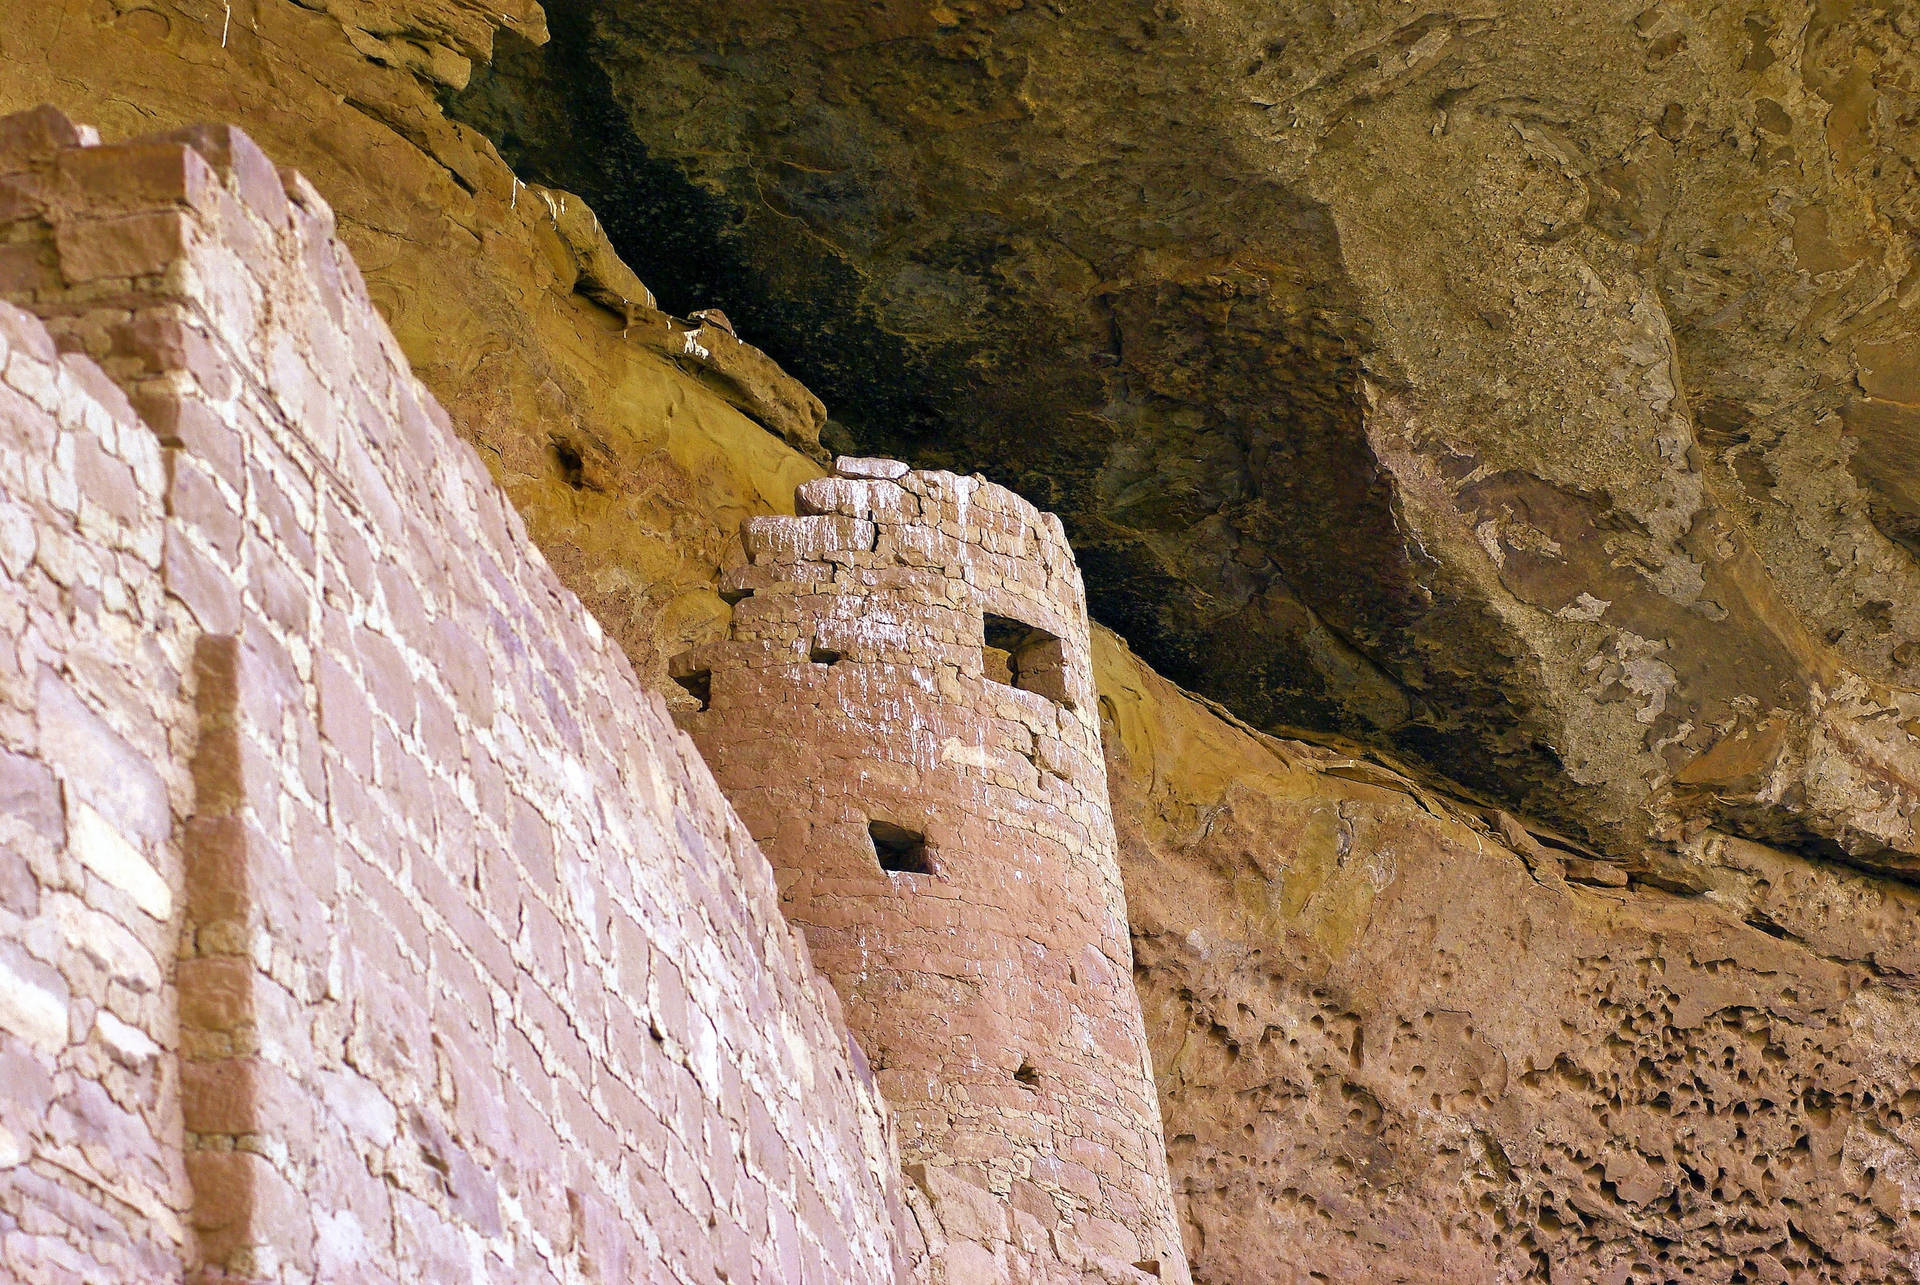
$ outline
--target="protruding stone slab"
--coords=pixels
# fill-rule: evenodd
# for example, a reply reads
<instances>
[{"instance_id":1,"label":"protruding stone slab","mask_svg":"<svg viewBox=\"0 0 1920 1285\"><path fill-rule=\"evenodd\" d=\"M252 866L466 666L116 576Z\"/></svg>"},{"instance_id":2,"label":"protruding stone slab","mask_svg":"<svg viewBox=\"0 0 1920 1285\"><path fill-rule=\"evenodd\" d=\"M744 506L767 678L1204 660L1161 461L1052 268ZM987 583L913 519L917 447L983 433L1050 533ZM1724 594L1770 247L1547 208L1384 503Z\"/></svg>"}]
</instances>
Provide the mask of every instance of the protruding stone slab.
<instances>
[{"instance_id":1,"label":"protruding stone slab","mask_svg":"<svg viewBox=\"0 0 1920 1285\"><path fill-rule=\"evenodd\" d=\"M837 456L834 462L834 472L842 478L860 478L884 480L896 480L903 477L910 471L908 465L901 461L875 457Z\"/></svg>"}]
</instances>

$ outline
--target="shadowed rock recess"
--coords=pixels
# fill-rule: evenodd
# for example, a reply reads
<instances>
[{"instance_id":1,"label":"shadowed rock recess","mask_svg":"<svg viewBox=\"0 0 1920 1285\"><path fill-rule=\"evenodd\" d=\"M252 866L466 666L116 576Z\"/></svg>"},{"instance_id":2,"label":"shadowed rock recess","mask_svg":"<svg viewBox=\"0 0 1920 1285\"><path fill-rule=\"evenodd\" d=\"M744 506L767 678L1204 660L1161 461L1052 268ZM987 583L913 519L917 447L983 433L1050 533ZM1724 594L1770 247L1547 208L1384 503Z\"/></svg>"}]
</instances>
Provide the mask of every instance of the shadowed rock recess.
<instances>
[{"instance_id":1,"label":"shadowed rock recess","mask_svg":"<svg viewBox=\"0 0 1920 1285\"><path fill-rule=\"evenodd\" d=\"M0 15L0 687L0 1280L1017 1283L1195 1281L1207 1285L1920 1281L1920 271L1920 8L1900 0L1481 4L756 0L698 7L634 0L43 0Z\"/></svg>"},{"instance_id":2,"label":"shadowed rock recess","mask_svg":"<svg viewBox=\"0 0 1920 1285\"><path fill-rule=\"evenodd\" d=\"M1909 148L1917 58L1907 6L1509 5L1473 11L1401 5L872 3L747 0L718 13L648 0L559 0L546 47L514 42L455 104L521 168L593 196L619 248L668 299L722 296L740 324L819 391L852 438L926 462L975 466L1062 513L1086 567L1094 611L1165 673L1261 726L1333 729L1397 751L1619 853L1706 823L1887 869L1915 868L1911 682L1920 674L1915 401L1911 221L1920 190Z\"/></svg>"}]
</instances>

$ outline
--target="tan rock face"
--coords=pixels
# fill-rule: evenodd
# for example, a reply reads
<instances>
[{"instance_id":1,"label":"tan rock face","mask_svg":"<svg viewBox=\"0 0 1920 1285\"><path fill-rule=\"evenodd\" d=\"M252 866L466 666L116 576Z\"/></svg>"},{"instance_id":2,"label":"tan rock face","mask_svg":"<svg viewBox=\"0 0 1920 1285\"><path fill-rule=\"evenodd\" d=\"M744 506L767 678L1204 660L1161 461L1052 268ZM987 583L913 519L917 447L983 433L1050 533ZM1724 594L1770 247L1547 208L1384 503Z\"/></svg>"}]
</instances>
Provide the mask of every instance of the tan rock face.
<instances>
[{"instance_id":1,"label":"tan rock face","mask_svg":"<svg viewBox=\"0 0 1920 1285\"><path fill-rule=\"evenodd\" d=\"M860 440L984 468L1064 513L1086 566L1095 610L1165 672L1263 725L1307 724L1368 736L1622 851L1710 818L1747 832L1897 867L1909 863L1915 766L1905 722L1920 620L1912 538L1911 162L1901 138L1913 58L1904 9L1664 3L1639 11L1535 3L1478 15L1377 4L1325 8L1198 4L872 6L835 0L730 5L723 18L652 0L581 0L554 6L554 45L512 54L461 103L525 166L618 203L615 241L668 294L729 282L729 307L826 395ZM1766 729L1777 753L1730 777L1690 764ZM646 235L674 214L699 214L697 248ZM1862 806L1825 788L1837 775L1872 796Z\"/></svg>"},{"instance_id":2,"label":"tan rock face","mask_svg":"<svg viewBox=\"0 0 1920 1285\"><path fill-rule=\"evenodd\" d=\"M462 82L502 28L538 37L545 27L538 5L516 1L493 7L442 0L304 5L272 0L228 6L168 0L95 4L63 1L12 7L0 25L0 113L50 102L98 126L108 141L215 119L244 126L278 162L299 168L336 207L342 234L415 369L430 383L538 535L548 557L641 666L658 678L660 659L708 632L725 611L711 589L740 517L788 505L792 487L819 469L788 443L811 448L824 417L817 399L757 352L717 327L667 315L609 249L591 210L576 196L519 182L482 136L445 118L434 95Z\"/></svg>"},{"instance_id":3,"label":"tan rock face","mask_svg":"<svg viewBox=\"0 0 1920 1285\"><path fill-rule=\"evenodd\" d=\"M1482 816L1360 759L1228 727L1104 637L1097 660L1142 997L1196 1280L1242 1284L1320 1281L1912 1281L1920 1190L1913 1131L1920 1013L1913 1000L1918 897L1908 888L1723 837L1704 842L1683 861L1625 875L1518 832L1516 852Z\"/></svg>"},{"instance_id":4,"label":"tan rock face","mask_svg":"<svg viewBox=\"0 0 1920 1285\"><path fill-rule=\"evenodd\" d=\"M210 117L239 120L326 194L406 352L512 496L554 568L663 687L665 658L726 627L714 581L747 514L781 511L818 466L794 448L817 416L794 388L761 394L687 350L735 328L808 380L862 439L994 474L1070 518L1100 614L1171 672L1259 719L1347 727L1606 840L1607 864L1409 786L1361 757L1258 741L1102 641L1097 670L1149 1038L1199 1280L1764 1279L1911 1280L1914 905L1908 889L1694 827L1703 819L1888 866L1907 865L1912 594L1907 104L1912 19L1896 6L1595 11L1540 4L1478 16L1251 6L877 9L747 3L689 17L652 4L555 7L566 99L523 51L458 104L548 189L528 188L437 105L486 46L493 10L428 5L55 3L0 19L0 107L56 100L115 139ZM80 1211L13 1157L152 1112L154 1006L114 988L152 946L109 937L81 906L141 927L155 889L85 812L50 802L45 775L0 762L0 907L114 947L65 978L1 952L0 1017L32 1047L100 1068L131 1108L86 1116L14 1050L0 1069L0 1154L15 1190L75 1221ZM106 1272L178 1246L179 1174L116 1191L144 1220L97 1243ZM51 863L64 816L79 832L73 899L36 898L21 870ZM552 171L567 112L594 131L578 178ZM669 324L646 285L674 310L723 306L732 323ZM15 573L23 543L4 527L0 563ZM538 34L532 9L505 6L507 26ZM607 241L566 190L593 194Z\"/></svg>"}]
</instances>

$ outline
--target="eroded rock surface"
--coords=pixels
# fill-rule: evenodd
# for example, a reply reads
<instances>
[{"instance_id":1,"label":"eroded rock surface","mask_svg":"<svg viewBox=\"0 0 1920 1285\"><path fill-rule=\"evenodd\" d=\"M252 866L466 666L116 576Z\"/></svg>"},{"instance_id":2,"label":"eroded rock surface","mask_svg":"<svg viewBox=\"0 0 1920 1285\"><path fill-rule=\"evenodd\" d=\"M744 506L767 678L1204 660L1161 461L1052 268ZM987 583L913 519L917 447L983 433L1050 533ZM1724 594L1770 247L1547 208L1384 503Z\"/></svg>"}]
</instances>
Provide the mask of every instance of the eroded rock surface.
<instances>
[{"instance_id":1,"label":"eroded rock surface","mask_svg":"<svg viewBox=\"0 0 1920 1285\"><path fill-rule=\"evenodd\" d=\"M556 40L537 54L516 44L458 109L492 130L518 164L596 195L619 244L656 288L697 297L723 281L734 308L865 443L986 470L1067 516L1099 614L1165 673L1262 725L1303 724L1363 735L1622 852L1713 819L1752 835L1905 871L1916 849L1911 735L1920 577L1913 560L1913 212L1914 10L1903 4L1404 5L1264 6L1230 0L1061 7L996 0L925 7L830 0L750 0L718 14L650 0L565 0L550 7Z\"/></svg>"},{"instance_id":2,"label":"eroded rock surface","mask_svg":"<svg viewBox=\"0 0 1920 1285\"><path fill-rule=\"evenodd\" d=\"M0 109L53 100L117 138L210 118L238 121L323 190L408 356L509 491L547 557L648 675L729 619L713 585L745 515L786 508L819 413L797 384L761 396L684 348L735 330L822 394L846 435L992 475L1070 519L1100 614L1170 673L1260 722L1344 727L1596 843L1596 853L1352 755L1254 738L1106 644L1099 674L1142 992L1199 1279L1258 1280L1910 1280L1913 1270L1914 902L1906 886L1698 827L1705 820L1883 868L1908 866L1913 592L1909 226L1912 15L1902 6L1410 9L1188 5L839 7L815 0L675 12L646 0L553 6L545 54L514 44L473 90L458 91L498 30L495 9L437 4L55 0L0 19ZM535 9L506 4L497 19L536 40Z\"/></svg>"},{"instance_id":3,"label":"eroded rock surface","mask_svg":"<svg viewBox=\"0 0 1920 1285\"><path fill-rule=\"evenodd\" d=\"M1503 844L1500 824L1361 758L1233 728L1150 673L1110 637L1098 661L1140 986L1196 1280L1252 1285L1339 1282L1909 1281L1915 1278L1920 1007L1915 998L1920 897L1900 886L1723 836L1704 841L1686 860L1632 879L1520 832Z\"/></svg>"}]
</instances>

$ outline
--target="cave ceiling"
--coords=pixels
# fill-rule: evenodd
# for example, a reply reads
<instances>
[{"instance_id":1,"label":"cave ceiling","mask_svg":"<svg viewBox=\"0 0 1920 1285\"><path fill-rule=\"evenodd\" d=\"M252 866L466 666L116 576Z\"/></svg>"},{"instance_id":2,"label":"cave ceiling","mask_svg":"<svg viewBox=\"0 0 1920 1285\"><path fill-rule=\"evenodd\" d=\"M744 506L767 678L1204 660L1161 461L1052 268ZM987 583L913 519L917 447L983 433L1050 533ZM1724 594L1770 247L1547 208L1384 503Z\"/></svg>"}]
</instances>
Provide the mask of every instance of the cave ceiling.
<instances>
[{"instance_id":1,"label":"cave ceiling","mask_svg":"<svg viewBox=\"0 0 1920 1285\"><path fill-rule=\"evenodd\" d=\"M1920 10L1903 4L1312 3L931 4L757 0L703 8L644 0L555 0L544 46L509 39L448 106L487 134L524 177L587 195L618 249L672 310L715 306L826 401L829 446L987 474L1061 513L1080 552L1092 610L1169 676L1262 726L1354 737L1604 848L1670 841L1708 823L1903 875L1915 871L1920 662L1920 332L1915 326Z\"/></svg>"}]
</instances>

